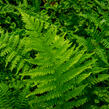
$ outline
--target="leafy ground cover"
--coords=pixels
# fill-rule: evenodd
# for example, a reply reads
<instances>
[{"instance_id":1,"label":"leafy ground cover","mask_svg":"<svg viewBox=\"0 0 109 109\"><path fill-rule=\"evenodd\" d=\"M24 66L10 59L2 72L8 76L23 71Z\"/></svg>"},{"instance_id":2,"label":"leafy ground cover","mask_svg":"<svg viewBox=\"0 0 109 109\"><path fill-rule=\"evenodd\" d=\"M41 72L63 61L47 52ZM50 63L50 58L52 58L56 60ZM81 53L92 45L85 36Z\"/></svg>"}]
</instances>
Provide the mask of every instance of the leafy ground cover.
<instances>
[{"instance_id":1,"label":"leafy ground cover","mask_svg":"<svg viewBox=\"0 0 109 109\"><path fill-rule=\"evenodd\" d=\"M109 109L109 19L109 0L44 0L0 0L0 67L0 109Z\"/></svg>"}]
</instances>

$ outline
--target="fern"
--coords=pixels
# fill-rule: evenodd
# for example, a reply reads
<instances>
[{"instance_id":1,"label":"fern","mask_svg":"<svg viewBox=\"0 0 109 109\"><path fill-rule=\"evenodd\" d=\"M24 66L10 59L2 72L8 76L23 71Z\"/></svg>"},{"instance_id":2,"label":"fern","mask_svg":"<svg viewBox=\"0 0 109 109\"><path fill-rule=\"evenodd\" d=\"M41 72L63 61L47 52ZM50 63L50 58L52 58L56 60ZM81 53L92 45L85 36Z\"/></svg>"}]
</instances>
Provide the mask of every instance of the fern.
<instances>
[{"instance_id":1,"label":"fern","mask_svg":"<svg viewBox=\"0 0 109 109\"><path fill-rule=\"evenodd\" d=\"M108 59L106 53L106 49L108 49L108 41L105 39L104 39L99 42L103 44L102 45L106 48L105 49L100 46L100 45L96 42L97 41L90 38L85 39L85 38L77 36L78 35L73 35L73 37L77 39L77 42L82 44L83 46L87 48L89 52L93 50L94 50L94 51L99 58L100 59L105 63L108 65L109 63L108 64ZM95 36L96 36L96 35L95 34ZM98 37L99 37L99 36L98 35Z\"/></svg>"},{"instance_id":2,"label":"fern","mask_svg":"<svg viewBox=\"0 0 109 109\"><path fill-rule=\"evenodd\" d=\"M87 72L86 74L86 70L91 68L91 65L96 61L95 59L91 59L89 62L88 60L83 64L82 64L85 60L81 61L82 58L86 56L85 55L86 49L81 47L81 45L76 47L74 44L72 48L68 40L64 40L64 36L61 37L55 34L57 33L52 31L55 31L55 28L50 27L52 28L46 32L48 33L46 33L43 38L43 36L37 37L37 34L36 36L32 36L30 33L30 44L32 49L37 50L38 53L37 53L35 58L33 60L32 58L28 60L26 60L30 63L37 65L37 67L33 69L20 75L25 76L29 76L32 78L29 80L27 80L27 84L29 82L31 83L29 84L34 83L34 85L37 85L37 88L26 97L28 97L34 95L36 95L35 102L37 107L47 108L53 108L54 106L57 107L59 103L61 107L65 104L67 105L67 102L70 103L71 105L72 106L68 108L72 108L73 106L78 106L77 107L85 103L86 102L86 98L81 100L81 102L77 100L77 105L75 100L75 105L74 105L73 100L72 103L69 102L69 100L73 98L76 100L75 97L82 94L83 91L87 85L87 84L80 86L77 87L76 84L73 83L77 82L74 80L80 76L78 75L82 75L83 77L83 79L79 81L79 78L77 83L79 83L78 85L89 76L90 76L90 72ZM29 23L29 28L34 27L36 27L36 23L37 25L36 20L34 20L35 23ZM24 14L22 17L25 15L26 19L28 18L28 21L30 20L34 18L31 18L27 16L29 15ZM40 96L36 96L39 94L40 94ZM25 27L28 29L28 26ZM25 20L25 24L26 22L27 20ZM25 25L28 25L28 23L27 21L27 24ZM24 17L23 19L23 20L25 19ZM36 30L35 30L36 32L38 31ZM91 58L91 56L88 57ZM74 94L74 95L71 94L75 93Z\"/></svg>"},{"instance_id":3,"label":"fern","mask_svg":"<svg viewBox=\"0 0 109 109\"><path fill-rule=\"evenodd\" d=\"M13 108L9 105L11 105L10 102L12 101L12 97L10 100L9 95L6 94L10 94L8 91L8 86L2 83L0 86L0 108L6 109L7 108L11 109Z\"/></svg>"},{"instance_id":4,"label":"fern","mask_svg":"<svg viewBox=\"0 0 109 109\"><path fill-rule=\"evenodd\" d=\"M109 39L105 40L107 39L103 39L101 42L104 46L105 48L109 49L109 40L108 42Z\"/></svg>"},{"instance_id":5,"label":"fern","mask_svg":"<svg viewBox=\"0 0 109 109\"><path fill-rule=\"evenodd\" d=\"M15 85L11 85L11 87L10 87L5 83L6 84L2 83L0 85L0 108L3 109L18 109L27 108L28 107L29 109L29 105L27 103L27 98L25 98L25 94L26 95L28 91L26 87L23 91L22 89L22 91L23 92L19 93L21 86L21 85L16 84L16 88L18 89L15 89L15 87L12 87ZM14 88L14 90L10 89L12 88Z\"/></svg>"},{"instance_id":6,"label":"fern","mask_svg":"<svg viewBox=\"0 0 109 109\"><path fill-rule=\"evenodd\" d=\"M4 1L0 1L0 7L1 11L0 14L1 18L0 25L0 84L0 109L65 109L109 109L109 95L108 91L109 89L108 85L109 79L108 69L109 63L109 51L108 53L109 45L109 31L108 33L109 25L108 9L109 3L107 0L93 0L95 1L87 0L78 0L80 1L72 0L66 0L68 1L60 0L52 0L48 1L34 0L6 0Z\"/></svg>"},{"instance_id":7,"label":"fern","mask_svg":"<svg viewBox=\"0 0 109 109\"><path fill-rule=\"evenodd\" d=\"M26 66L26 63L28 67L29 65L23 60L28 57L27 51L25 49L25 43L24 43L26 39L27 38L22 38L24 39L20 40L18 35L12 36L14 35L9 35L7 32L6 34L2 34L2 36L0 38L0 46L1 44L0 51L0 55L1 57L5 57L5 63L6 61L5 67L9 66L11 71L13 71L13 69L17 68L17 74L21 69L23 70L25 64Z\"/></svg>"}]
</instances>

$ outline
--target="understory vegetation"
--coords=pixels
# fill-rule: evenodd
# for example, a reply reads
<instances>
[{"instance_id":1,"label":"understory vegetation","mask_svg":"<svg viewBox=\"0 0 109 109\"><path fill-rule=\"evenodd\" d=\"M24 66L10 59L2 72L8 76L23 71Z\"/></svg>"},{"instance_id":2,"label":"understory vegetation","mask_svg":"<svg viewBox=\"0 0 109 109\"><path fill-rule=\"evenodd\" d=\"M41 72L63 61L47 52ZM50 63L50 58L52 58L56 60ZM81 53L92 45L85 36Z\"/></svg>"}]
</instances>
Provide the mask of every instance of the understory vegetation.
<instances>
[{"instance_id":1,"label":"understory vegetation","mask_svg":"<svg viewBox=\"0 0 109 109\"><path fill-rule=\"evenodd\" d=\"M0 109L109 109L109 0L0 0Z\"/></svg>"}]
</instances>

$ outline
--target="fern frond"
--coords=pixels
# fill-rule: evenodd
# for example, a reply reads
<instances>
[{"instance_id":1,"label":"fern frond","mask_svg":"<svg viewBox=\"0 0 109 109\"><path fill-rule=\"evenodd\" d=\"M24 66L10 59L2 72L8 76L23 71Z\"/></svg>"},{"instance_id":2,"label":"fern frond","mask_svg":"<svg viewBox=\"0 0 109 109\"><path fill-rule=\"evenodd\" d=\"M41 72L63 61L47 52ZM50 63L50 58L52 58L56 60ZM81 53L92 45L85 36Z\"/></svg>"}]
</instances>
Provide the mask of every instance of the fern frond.
<instances>
[{"instance_id":1,"label":"fern frond","mask_svg":"<svg viewBox=\"0 0 109 109\"><path fill-rule=\"evenodd\" d=\"M80 93L81 95L81 93L87 85L84 85L80 86L76 88L71 91L70 91L65 94L65 98L64 98L66 101L71 99L77 96L79 96Z\"/></svg>"},{"instance_id":2,"label":"fern frond","mask_svg":"<svg viewBox=\"0 0 109 109\"><path fill-rule=\"evenodd\" d=\"M78 107L87 102L87 98L84 98L70 102L65 103L62 107L59 108L61 109L62 108L71 109L75 107Z\"/></svg>"},{"instance_id":3,"label":"fern frond","mask_svg":"<svg viewBox=\"0 0 109 109\"><path fill-rule=\"evenodd\" d=\"M109 49L109 40L104 39L100 42L104 45L105 48Z\"/></svg>"},{"instance_id":4,"label":"fern frond","mask_svg":"<svg viewBox=\"0 0 109 109\"><path fill-rule=\"evenodd\" d=\"M25 76L29 76L32 78L24 81L31 84L32 83L37 86L37 88L29 94L26 96L29 97L35 95L36 95L35 102L38 107L47 108L51 107L51 109L52 109L54 105L58 106L57 103L57 102L61 104L63 105L68 103L66 103L66 102L70 103L70 107L77 106L77 107L85 103L87 98L83 99L81 99L81 103L79 100L75 101L75 98L79 95L82 95L87 85L84 85L76 87L76 85L80 83L88 77L90 76L90 72L86 73L86 70L88 70L92 68L92 63L93 65L96 61L96 59L92 59L93 52L91 55L87 54L86 56L86 48L82 47L81 44L77 46L73 45L74 46L70 46L72 45L69 41L64 39L64 36L62 37L56 34L55 30L56 29L51 26L51 27L44 36L45 37L34 37L34 35L30 34L30 40L29 42L31 46L31 49L35 50L39 53L37 53L35 59L29 59L25 60L33 64L37 65L37 67L33 69L32 69L28 72L21 73L20 75ZM33 21L36 22L35 18L27 16L28 17L29 17L28 21L24 19L27 26L28 31L34 31L36 32L38 31L37 28L39 25L40 24L34 23L31 24L27 22ZM79 78L77 78L81 75L83 77L79 82ZM71 103L69 102L69 99L71 99L74 98L74 102L72 99ZM64 94L66 94L66 101L64 101L65 97ZM31 30L33 29L30 28L36 27L36 29ZM29 28L30 25L34 25ZM56 99L60 99L58 101L56 101ZM40 96L37 95L41 94L40 95ZM62 97L63 100L61 100ZM81 60L82 58L82 62ZM77 83L76 81L77 79Z\"/></svg>"},{"instance_id":5,"label":"fern frond","mask_svg":"<svg viewBox=\"0 0 109 109\"><path fill-rule=\"evenodd\" d=\"M108 68L96 67L95 66L92 70L93 75L94 74L97 74L106 70L108 70Z\"/></svg>"},{"instance_id":6,"label":"fern frond","mask_svg":"<svg viewBox=\"0 0 109 109\"><path fill-rule=\"evenodd\" d=\"M107 74L99 74L98 77L91 77L89 81L91 81L89 83L90 85L90 83L94 85L100 82L107 80L109 77L109 75Z\"/></svg>"},{"instance_id":7,"label":"fern frond","mask_svg":"<svg viewBox=\"0 0 109 109\"><path fill-rule=\"evenodd\" d=\"M0 108L4 108L3 109L7 108L12 109L10 102L12 101L12 98L9 98L9 94L11 94L7 91L9 91L8 88L8 86L2 83L0 85ZM7 94L8 94L8 95L7 96Z\"/></svg>"},{"instance_id":8,"label":"fern frond","mask_svg":"<svg viewBox=\"0 0 109 109\"><path fill-rule=\"evenodd\" d=\"M16 109L27 108L28 107L29 109L29 106L27 102L26 93L27 95L28 89L27 88L23 89L22 92L19 93L19 92L24 84L23 83L21 87L21 84L16 84L17 83L12 84L11 83L8 87L8 85L4 83L0 83L0 108L3 109L9 109L18 108ZM14 90L11 90L11 88L14 88ZM13 85L15 84L15 86Z\"/></svg>"},{"instance_id":9,"label":"fern frond","mask_svg":"<svg viewBox=\"0 0 109 109\"><path fill-rule=\"evenodd\" d=\"M22 69L23 69L23 64L21 68L21 66L20 64L22 63L20 63L22 59L24 64L25 63L26 65L26 61L24 61L24 56L26 60L26 55L28 51L26 52L27 51L23 52L23 51L25 48L25 44L24 42L26 41L25 38L20 40L18 35L10 35L7 33L3 35L0 37L0 46L1 44L0 51L0 56L5 58L5 63L6 61L5 67L8 67L9 66L11 71L16 68L17 68L17 73ZM20 65L20 67L18 67L19 65Z\"/></svg>"},{"instance_id":10,"label":"fern frond","mask_svg":"<svg viewBox=\"0 0 109 109\"><path fill-rule=\"evenodd\" d=\"M107 55L106 57L106 53L105 50L99 47L97 47L95 51L97 55L98 55L100 59L108 65L109 65Z\"/></svg>"},{"instance_id":11,"label":"fern frond","mask_svg":"<svg viewBox=\"0 0 109 109\"><path fill-rule=\"evenodd\" d=\"M44 26L43 22L40 22L39 19L35 18L32 16L31 17L27 14L23 12L21 12L22 18L25 24L26 24L25 27L26 29L31 31L33 32L29 32L28 30L27 34L31 35L29 34L34 35L36 36L34 37L37 37L41 35L41 32L43 28L43 24Z\"/></svg>"}]
</instances>

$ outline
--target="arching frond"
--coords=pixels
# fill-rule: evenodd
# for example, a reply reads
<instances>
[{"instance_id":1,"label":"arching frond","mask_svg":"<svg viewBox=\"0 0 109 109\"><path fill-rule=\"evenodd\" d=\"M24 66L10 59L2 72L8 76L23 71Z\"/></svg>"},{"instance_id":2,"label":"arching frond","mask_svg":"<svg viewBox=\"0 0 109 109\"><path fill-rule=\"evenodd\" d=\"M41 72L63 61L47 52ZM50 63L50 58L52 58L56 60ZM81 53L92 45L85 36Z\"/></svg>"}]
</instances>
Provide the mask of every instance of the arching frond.
<instances>
[{"instance_id":1,"label":"arching frond","mask_svg":"<svg viewBox=\"0 0 109 109\"><path fill-rule=\"evenodd\" d=\"M23 51L25 48L26 39L25 38L21 39L20 40L18 35L13 36L15 35L10 35L7 33L5 34L3 34L0 38L0 46L1 44L0 51L0 55L1 57L5 57L5 63L6 61L5 67L8 67L9 66L11 71L16 68L17 69L17 73L22 69L23 69L24 64L26 64L26 60L25 62L24 59L26 59L27 52L22 53L24 52ZM22 62L21 60L23 60L23 63Z\"/></svg>"}]
</instances>

